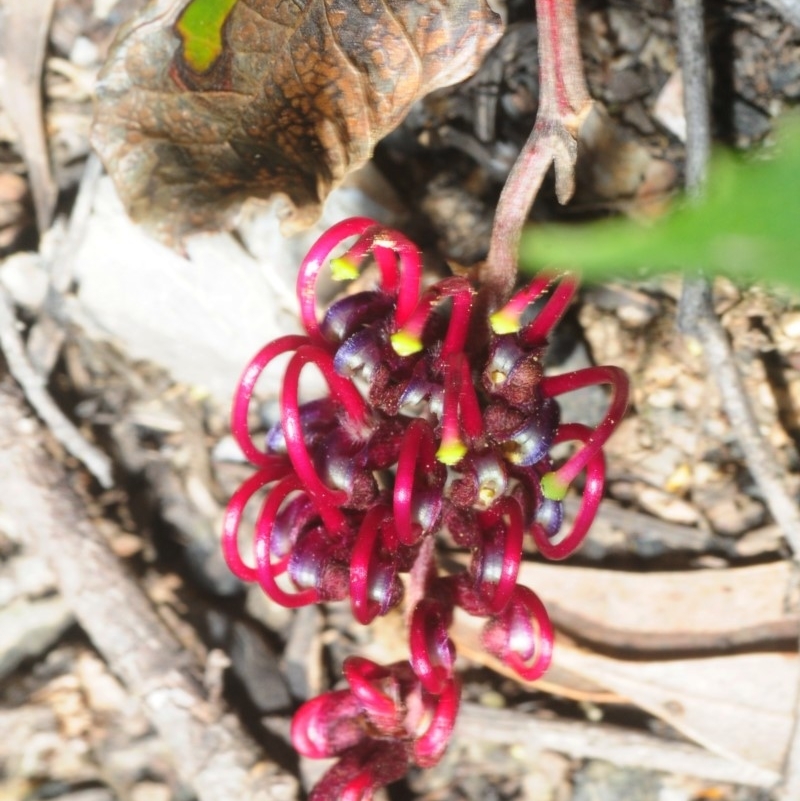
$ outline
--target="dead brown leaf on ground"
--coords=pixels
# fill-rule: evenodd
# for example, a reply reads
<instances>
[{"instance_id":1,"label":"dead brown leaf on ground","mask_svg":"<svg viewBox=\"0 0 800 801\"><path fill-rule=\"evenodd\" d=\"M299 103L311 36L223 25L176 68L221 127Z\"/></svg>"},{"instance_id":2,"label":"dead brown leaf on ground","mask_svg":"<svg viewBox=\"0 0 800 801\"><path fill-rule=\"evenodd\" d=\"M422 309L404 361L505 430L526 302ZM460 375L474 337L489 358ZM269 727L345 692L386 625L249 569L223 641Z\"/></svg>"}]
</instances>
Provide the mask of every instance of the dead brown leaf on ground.
<instances>
[{"instance_id":1,"label":"dead brown leaf on ground","mask_svg":"<svg viewBox=\"0 0 800 801\"><path fill-rule=\"evenodd\" d=\"M291 206L284 223L295 230L315 222L326 194L352 169L367 162L377 141L400 123L415 100L433 90L469 77L502 32L499 19L482 0L468 0L450 5L438 2L409 3L402 0L348 4L334 0L280 4L238 0L220 32L222 48L211 64L192 62L187 42L178 32L186 0L156 0L124 30L100 78L93 140L133 217L169 240L196 229L228 228L239 206L248 198L285 197Z\"/></svg>"}]
</instances>

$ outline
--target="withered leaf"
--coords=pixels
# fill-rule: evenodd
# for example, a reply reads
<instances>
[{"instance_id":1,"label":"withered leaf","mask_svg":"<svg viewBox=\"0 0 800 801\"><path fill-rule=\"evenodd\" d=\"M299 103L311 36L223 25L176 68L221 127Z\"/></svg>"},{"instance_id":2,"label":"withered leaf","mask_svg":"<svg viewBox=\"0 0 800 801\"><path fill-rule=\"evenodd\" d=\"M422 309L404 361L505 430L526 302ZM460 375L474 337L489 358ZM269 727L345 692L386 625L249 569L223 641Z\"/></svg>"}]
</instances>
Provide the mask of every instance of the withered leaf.
<instances>
[{"instance_id":1,"label":"withered leaf","mask_svg":"<svg viewBox=\"0 0 800 801\"><path fill-rule=\"evenodd\" d=\"M591 652L558 643L554 653L554 664L577 675L586 677L626 698L635 705L657 716L711 751L726 757L777 772L781 769L793 727L793 710L800 664L796 653L780 652L742 653L716 657L651 661L628 661L608 658Z\"/></svg>"},{"instance_id":2,"label":"withered leaf","mask_svg":"<svg viewBox=\"0 0 800 801\"><path fill-rule=\"evenodd\" d=\"M243 200L281 195L288 199L287 231L309 226L319 215L322 201L347 173L367 161L377 141L400 123L414 101L432 91L468 77L500 36L502 23L483 0L172 0L153 0L144 11L123 29L99 79L93 141L133 218L147 225L162 239L173 241L194 230L229 228Z\"/></svg>"}]
</instances>

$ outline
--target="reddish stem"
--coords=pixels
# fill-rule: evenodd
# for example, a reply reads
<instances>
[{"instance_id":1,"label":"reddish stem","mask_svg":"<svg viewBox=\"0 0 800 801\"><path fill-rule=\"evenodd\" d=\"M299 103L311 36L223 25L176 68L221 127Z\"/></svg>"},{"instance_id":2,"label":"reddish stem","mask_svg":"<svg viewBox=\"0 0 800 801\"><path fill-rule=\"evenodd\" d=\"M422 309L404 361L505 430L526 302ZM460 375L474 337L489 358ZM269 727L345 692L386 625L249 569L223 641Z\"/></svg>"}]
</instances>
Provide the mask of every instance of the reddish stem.
<instances>
[{"instance_id":1,"label":"reddish stem","mask_svg":"<svg viewBox=\"0 0 800 801\"><path fill-rule=\"evenodd\" d=\"M497 308L510 294L516 281L517 253L521 233L530 209L551 164L555 164L557 196L561 203L567 203L574 190L574 166L577 154L577 133L592 105L585 82L579 47L575 0L536 0L540 81L540 97L536 123L509 175L498 202L487 261L480 277L491 307Z\"/></svg>"}]
</instances>

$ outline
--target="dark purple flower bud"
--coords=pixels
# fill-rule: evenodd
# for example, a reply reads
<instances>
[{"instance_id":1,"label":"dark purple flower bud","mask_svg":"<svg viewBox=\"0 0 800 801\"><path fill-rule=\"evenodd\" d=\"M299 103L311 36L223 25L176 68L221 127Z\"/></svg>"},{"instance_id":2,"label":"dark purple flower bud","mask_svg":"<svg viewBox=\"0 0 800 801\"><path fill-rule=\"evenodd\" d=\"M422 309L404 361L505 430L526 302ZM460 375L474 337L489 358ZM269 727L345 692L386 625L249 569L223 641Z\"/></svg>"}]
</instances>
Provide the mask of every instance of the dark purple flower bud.
<instances>
[{"instance_id":1,"label":"dark purple flower bud","mask_svg":"<svg viewBox=\"0 0 800 801\"><path fill-rule=\"evenodd\" d=\"M445 498L443 506L442 524L458 546L466 548L471 548L477 546L480 540L480 532L477 525L476 513L470 509L460 508Z\"/></svg>"},{"instance_id":2,"label":"dark purple flower bud","mask_svg":"<svg viewBox=\"0 0 800 801\"><path fill-rule=\"evenodd\" d=\"M343 490L347 495L347 500L344 506L353 509L364 509L369 507L378 497L378 484L372 472L363 468L363 457L359 454L353 454L346 449L336 447L336 437L331 437L324 449L320 449L322 455L317 461L318 473L325 484L333 489Z\"/></svg>"},{"instance_id":3,"label":"dark purple flower bud","mask_svg":"<svg viewBox=\"0 0 800 801\"><path fill-rule=\"evenodd\" d=\"M506 492L508 481L503 459L493 448L468 455L461 463L459 467L462 476L454 481L450 486L448 494L453 503L462 507L470 507L480 510L487 509Z\"/></svg>"},{"instance_id":4,"label":"dark purple flower bud","mask_svg":"<svg viewBox=\"0 0 800 801\"><path fill-rule=\"evenodd\" d=\"M536 399L536 389L543 376L542 356L544 351L540 348L526 349L521 347L516 335L503 335L495 337L491 345L488 359L482 375L482 383L485 390L491 395L500 397L516 408L530 410Z\"/></svg>"},{"instance_id":5,"label":"dark purple flower bud","mask_svg":"<svg viewBox=\"0 0 800 801\"><path fill-rule=\"evenodd\" d=\"M292 547L305 527L317 516L316 510L307 495L300 495L290 500L282 506L275 519L270 536L270 554L275 560L279 560L289 555Z\"/></svg>"},{"instance_id":6,"label":"dark purple flower bud","mask_svg":"<svg viewBox=\"0 0 800 801\"><path fill-rule=\"evenodd\" d=\"M377 564L371 573L367 591L369 600L375 602L379 609L378 614L382 615L397 605L402 599L404 592L403 584L397 574L396 566L387 560Z\"/></svg>"},{"instance_id":7,"label":"dark purple flower bud","mask_svg":"<svg viewBox=\"0 0 800 801\"><path fill-rule=\"evenodd\" d=\"M302 404L299 410L304 440L310 445L323 433L330 431L337 423L337 406L330 397L324 397ZM266 437L267 452L285 454L287 450L286 442L280 421L268 431Z\"/></svg>"},{"instance_id":8,"label":"dark purple flower bud","mask_svg":"<svg viewBox=\"0 0 800 801\"><path fill-rule=\"evenodd\" d=\"M391 467L397 462L399 451L408 421L402 418L394 417L379 420L371 437L365 447L364 458L364 465L371 470L385 470Z\"/></svg>"},{"instance_id":9,"label":"dark purple flower bud","mask_svg":"<svg viewBox=\"0 0 800 801\"><path fill-rule=\"evenodd\" d=\"M500 443L510 438L512 434L523 426L528 418L526 414L501 400L497 400L485 408L483 414L484 424L488 435L495 443Z\"/></svg>"},{"instance_id":10,"label":"dark purple flower bud","mask_svg":"<svg viewBox=\"0 0 800 801\"><path fill-rule=\"evenodd\" d=\"M412 377L412 366L383 361L378 366L373 375L368 394L368 401L376 409L389 416L396 416L399 412L401 400Z\"/></svg>"},{"instance_id":11,"label":"dark purple flower bud","mask_svg":"<svg viewBox=\"0 0 800 801\"><path fill-rule=\"evenodd\" d=\"M342 600L347 597L349 586L349 571L342 542L334 543L324 528L317 527L304 533L295 544L289 561L288 572L291 579L300 589L315 589L323 600Z\"/></svg>"},{"instance_id":12,"label":"dark purple flower bud","mask_svg":"<svg viewBox=\"0 0 800 801\"><path fill-rule=\"evenodd\" d=\"M334 367L339 374L346 376L351 376L361 373L366 381L371 383L378 367L384 360L385 347L373 329L368 328L356 332L343 342L336 352L334 359Z\"/></svg>"},{"instance_id":13,"label":"dark purple flower bud","mask_svg":"<svg viewBox=\"0 0 800 801\"><path fill-rule=\"evenodd\" d=\"M321 330L326 339L335 342L342 342L347 339L360 328L376 321L386 319L392 307L392 299L380 291L364 291L340 298L328 308L321 325Z\"/></svg>"},{"instance_id":14,"label":"dark purple flower bud","mask_svg":"<svg viewBox=\"0 0 800 801\"><path fill-rule=\"evenodd\" d=\"M426 377L414 375L408 382L401 396L398 411L409 416L418 416L427 404L427 408L434 416L441 417L443 390L442 386Z\"/></svg>"},{"instance_id":15,"label":"dark purple flower bud","mask_svg":"<svg viewBox=\"0 0 800 801\"><path fill-rule=\"evenodd\" d=\"M550 398L542 400L521 426L507 435L501 442L501 446L507 460L516 465L527 466L534 465L547 455L553 442L560 419L560 411L557 403Z\"/></svg>"},{"instance_id":16,"label":"dark purple flower bud","mask_svg":"<svg viewBox=\"0 0 800 801\"><path fill-rule=\"evenodd\" d=\"M538 524L543 530L548 538L552 539L558 534L563 523L564 513L563 502L544 498L542 498L536 508L534 518L534 522Z\"/></svg>"},{"instance_id":17,"label":"dark purple flower bud","mask_svg":"<svg viewBox=\"0 0 800 801\"><path fill-rule=\"evenodd\" d=\"M435 486L427 489L422 488L415 492L411 502L411 519L413 524L418 524L424 534L433 531L440 518L443 502L441 489Z\"/></svg>"}]
</instances>

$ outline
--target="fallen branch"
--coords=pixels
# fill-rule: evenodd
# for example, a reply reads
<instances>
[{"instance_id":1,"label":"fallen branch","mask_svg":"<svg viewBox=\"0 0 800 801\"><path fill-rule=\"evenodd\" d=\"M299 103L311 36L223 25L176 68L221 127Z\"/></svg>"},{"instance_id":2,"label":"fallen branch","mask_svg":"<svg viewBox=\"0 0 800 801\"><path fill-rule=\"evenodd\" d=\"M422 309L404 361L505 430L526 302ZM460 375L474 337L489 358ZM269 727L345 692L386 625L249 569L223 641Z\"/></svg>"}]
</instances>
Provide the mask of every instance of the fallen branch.
<instances>
[{"instance_id":1,"label":"fallen branch","mask_svg":"<svg viewBox=\"0 0 800 801\"><path fill-rule=\"evenodd\" d=\"M43 450L41 430L26 412L18 394L7 381L0 384L0 482L4 517L15 526L14 538L27 540L52 565L60 590L80 624L111 669L141 703L145 713L171 751L180 777L194 789L200 801L288 801L297 797L294 780L269 763L258 763L258 750L232 715L224 716L222 707L205 697L201 680L204 671L176 641L148 600L109 549L70 488L64 470Z\"/></svg>"},{"instance_id":2,"label":"fallen branch","mask_svg":"<svg viewBox=\"0 0 800 801\"><path fill-rule=\"evenodd\" d=\"M455 741L467 742L482 741L510 746L517 745L533 751L549 750L564 754L576 759L600 759L623 767L634 767L696 777L708 780L763 787L773 786L779 777L773 771L725 759L696 746L679 741L670 741L651 735L602 724L549 720L510 710L494 709L466 703L461 706L455 732Z\"/></svg>"},{"instance_id":3,"label":"fallen branch","mask_svg":"<svg viewBox=\"0 0 800 801\"><path fill-rule=\"evenodd\" d=\"M104 488L113 486L112 467L109 457L89 443L58 407L47 391L45 379L38 373L29 360L19 332L12 302L6 290L0 285L0 350L5 357L9 371L19 384L30 404L55 437L71 455L82 462Z\"/></svg>"}]
</instances>

